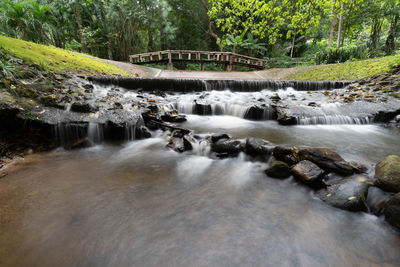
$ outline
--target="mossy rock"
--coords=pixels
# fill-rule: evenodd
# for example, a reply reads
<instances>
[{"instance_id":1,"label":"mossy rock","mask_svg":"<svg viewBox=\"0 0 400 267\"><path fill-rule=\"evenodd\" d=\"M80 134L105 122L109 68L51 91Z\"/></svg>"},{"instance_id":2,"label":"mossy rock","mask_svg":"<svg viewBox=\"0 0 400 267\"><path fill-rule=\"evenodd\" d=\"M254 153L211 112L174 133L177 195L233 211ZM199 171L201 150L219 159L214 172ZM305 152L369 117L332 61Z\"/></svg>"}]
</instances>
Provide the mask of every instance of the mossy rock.
<instances>
[{"instance_id":1,"label":"mossy rock","mask_svg":"<svg viewBox=\"0 0 400 267\"><path fill-rule=\"evenodd\" d=\"M400 156L396 155L389 155L382 161L376 165L375 170L375 179L374 184L382 189L386 191L392 192L396 192L396 193L400 192Z\"/></svg>"},{"instance_id":2,"label":"mossy rock","mask_svg":"<svg viewBox=\"0 0 400 267\"><path fill-rule=\"evenodd\" d=\"M277 161L273 163L265 172L268 176L275 178L281 178L281 179L289 177L291 172L289 167L285 162L279 161Z\"/></svg>"},{"instance_id":3,"label":"mossy rock","mask_svg":"<svg viewBox=\"0 0 400 267\"><path fill-rule=\"evenodd\" d=\"M384 210L385 219L392 225L400 229L400 193L398 193L393 196L390 199L385 205Z\"/></svg>"}]
</instances>

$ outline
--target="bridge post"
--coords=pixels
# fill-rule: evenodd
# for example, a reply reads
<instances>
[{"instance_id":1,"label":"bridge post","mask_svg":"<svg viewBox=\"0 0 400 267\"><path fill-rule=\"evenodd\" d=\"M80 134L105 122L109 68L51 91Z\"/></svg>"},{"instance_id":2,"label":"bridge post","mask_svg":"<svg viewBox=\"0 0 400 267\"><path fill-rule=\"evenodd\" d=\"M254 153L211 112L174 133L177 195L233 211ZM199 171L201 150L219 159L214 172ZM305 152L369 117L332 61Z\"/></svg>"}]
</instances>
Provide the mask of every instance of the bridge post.
<instances>
[{"instance_id":1,"label":"bridge post","mask_svg":"<svg viewBox=\"0 0 400 267\"><path fill-rule=\"evenodd\" d=\"M167 70L173 70L172 55L170 51L168 53L168 57Z\"/></svg>"}]
</instances>

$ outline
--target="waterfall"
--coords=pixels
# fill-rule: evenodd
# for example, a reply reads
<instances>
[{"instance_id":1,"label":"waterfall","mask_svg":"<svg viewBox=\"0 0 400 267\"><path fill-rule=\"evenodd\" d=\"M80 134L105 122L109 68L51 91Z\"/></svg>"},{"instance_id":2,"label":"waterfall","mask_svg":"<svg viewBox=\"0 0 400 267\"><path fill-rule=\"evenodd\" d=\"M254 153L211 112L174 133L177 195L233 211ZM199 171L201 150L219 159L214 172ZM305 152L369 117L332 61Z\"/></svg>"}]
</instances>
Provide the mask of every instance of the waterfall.
<instances>
[{"instance_id":1,"label":"waterfall","mask_svg":"<svg viewBox=\"0 0 400 267\"><path fill-rule=\"evenodd\" d=\"M132 141L136 139L136 124L125 123L125 141Z\"/></svg>"},{"instance_id":2,"label":"waterfall","mask_svg":"<svg viewBox=\"0 0 400 267\"><path fill-rule=\"evenodd\" d=\"M88 136L87 134L88 130L88 125L85 123L77 123L70 122L66 123L60 123L54 126L54 135L58 143L63 146L68 144L69 143L77 141L82 139Z\"/></svg>"},{"instance_id":3,"label":"waterfall","mask_svg":"<svg viewBox=\"0 0 400 267\"><path fill-rule=\"evenodd\" d=\"M297 117L297 124L302 125L318 125L322 124L325 125L346 124L358 124L358 125L371 123L371 119L368 117L349 117L351 116L336 114L338 115L323 115L319 116L303 117Z\"/></svg>"},{"instance_id":4,"label":"waterfall","mask_svg":"<svg viewBox=\"0 0 400 267\"><path fill-rule=\"evenodd\" d=\"M88 140L94 144L99 144L103 142L104 140L104 132L103 125L98 123L94 123L90 122L88 126Z\"/></svg>"},{"instance_id":5,"label":"waterfall","mask_svg":"<svg viewBox=\"0 0 400 267\"><path fill-rule=\"evenodd\" d=\"M188 79L147 78L114 77L89 77L88 79L93 82L108 85L119 86L129 90L141 89L147 91L152 91L156 90L178 92L194 92L218 90L229 90L237 92L251 92L263 90L276 90L290 87L296 90L303 91L307 91L326 90L342 88L348 85L348 82L338 81L286 81L264 80L210 80Z\"/></svg>"}]
</instances>

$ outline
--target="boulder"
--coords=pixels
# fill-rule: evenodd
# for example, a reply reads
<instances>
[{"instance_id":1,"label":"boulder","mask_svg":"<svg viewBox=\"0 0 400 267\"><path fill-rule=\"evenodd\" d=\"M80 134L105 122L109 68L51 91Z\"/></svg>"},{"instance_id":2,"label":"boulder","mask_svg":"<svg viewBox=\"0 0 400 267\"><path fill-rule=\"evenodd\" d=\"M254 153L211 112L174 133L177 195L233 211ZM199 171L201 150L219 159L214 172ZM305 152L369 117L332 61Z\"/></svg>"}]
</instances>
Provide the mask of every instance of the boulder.
<instances>
[{"instance_id":1,"label":"boulder","mask_svg":"<svg viewBox=\"0 0 400 267\"><path fill-rule=\"evenodd\" d=\"M395 155L388 156L382 161L377 164L375 168L375 177L374 184L382 189L386 191L393 192L400 192L400 156Z\"/></svg>"},{"instance_id":2,"label":"boulder","mask_svg":"<svg viewBox=\"0 0 400 267\"><path fill-rule=\"evenodd\" d=\"M251 156L268 156L272 154L272 150L267 146L268 144L269 143L261 139L253 138L247 138L246 141L244 150L246 154L250 155Z\"/></svg>"},{"instance_id":3,"label":"boulder","mask_svg":"<svg viewBox=\"0 0 400 267\"><path fill-rule=\"evenodd\" d=\"M303 148L298 151L298 155L301 160L308 160L319 166L321 168L329 172L333 172L345 175L350 175L360 171L358 171L357 167L350 163L345 161L340 155L326 147L317 147L315 148Z\"/></svg>"},{"instance_id":4,"label":"boulder","mask_svg":"<svg viewBox=\"0 0 400 267\"><path fill-rule=\"evenodd\" d=\"M384 210L385 219L392 225L400 229L400 193L396 193L398 194L393 195L390 199L385 205Z\"/></svg>"},{"instance_id":5,"label":"boulder","mask_svg":"<svg viewBox=\"0 0 400 267\"><path fill-rule=\"evenodd\" d=\"M330 205L342 209L352 211L367 211L367 206L366 201L368 194L368 189L370 185L365 177L360 176L358 177L351 177L335 181L331 185L324 189L319 190L317 193L318 197L325 202Z\"/></svg>"},{"instance_id":6,"label":"boulder","mask_svg":"<svg viewBox=\"0 0 400 267\"><path fill-rule=\"evenodd\" d=\"M264 116L264 109L260 107L256 106L252 106L248 108L244 116L245 119L256 120L262 120Z\"/></svg>"},{"instance_id":7,"label":"boulder","mask_svg":"<svg viewBox=\"0 0 400 267\"><path fill-rule=\"evenodd\" d=\"M181 139L183 139L183 143L185 151L192 150L193 150L193 143L197 143L198 142L194 137L187 135L186 135Z\"/></svg>"},{"instance_id":8,"label":"boulder","mask_svg":"<svg viewBox=\"0 0 400 267\"><path fill-rule=\"evenodd\" d=\"M275 178L279 178L283 179L284 178L288 178L290 175L290 169L288 165L284 162L280 161L276 161L264 172L269 176Z\"/></svg>"},{"instance_id":9,"label":"boulder","mask_svg":"<svg viewBox=\"0 0 400 267\"><path fill-rule=\"evenodd\" d=\"M136 137L139 138L151 138L152 136L152 135L148 129L147 127L143 126L139 126L136 130Z\"/></svg>"},{"instance_id":10,"label":"boulder","mask_svg":"<svg viewBox=\"0 0 400 267\"><path fill-rule=\"evenodd\" d=\"M240 141L236 140L228 140L224 141L220 141L216 143L211 144L211 150L216 153L218 157L232 157L236 156L241 152L243 151L242 143Z\"/></svg>"},{"instance_id":11,"label":"boulder","mask_svg":"<svg viewBox=\"0 0 400 267\"><path fill-rule=\"evenodd\" d=\"M212 115L212 109L210 104L202 104L195 102L195 104L193 108L193 114L202 115Z\"/></svg>"},{"instance_id":12,"label":"boulder","mask_svg":"<svg viewBox=\"0 0 400 267\"><path fill-rule=\"evenodd\" d=\"M212 143L216 143L221 140L227 140L231 138L226 134L214 134L209 137L209 138Z\"/></svg>"},{"instance_id":13,"label":"boulder","mask_svg":"<svg viewBox=\"0 0 400 267\"><path fill-rule=\"evenodd\" d=\"M161 115L161 120L168 122L177 122L177 123L186 121L187 120L185 116L184 115L180 115L176 112L172 111L168 111Z\"/></svg>"},{"instance_id":14,"label":"boulder","mask_svg":"<svg viewBox=\"0 0 400 267\"><path fill-rule=\"evenodd\" d=\"M368 191L367 205L370 213L372 213L378 216L382 214L385 206L388 201L392 195L392 193L389 193L384 191L377 187L371 186Z\"/></svg>"},{"instance_id":15,"label":"boulder","mask_svg":"<svg viewBox=\"0 0 400 267\"><path fill-rule=\"evenodd\" d=\"M299 161L296 154L295 153L294 149L290 147L280 146L276 146L273 150L273 155L276 159L284 162L290 165L294 165L295 164Z\"/></svg>"},{"instance_id":16,"label":"boulder","mask_svg":"<svg viewBox=\"0 0 400 267\"><path fill-rule=\"evenodd\" d=\"M322 181L324 173L324 171L315 164L310 161L306 160L303 160L296 164L291 170L292 173L295 178L300 181L309 185L314 186L322 186Z\"/></svg>"},{"instance_id":17,"label":"boulder","mask_svg":"<svg viewBox=\"0 0 400 267\"><path fill-rule=\"evenodd\" d=\"M71 111L83 113L89 113L98 111L99 108L92 105L88 103L80 102L74 102L71 106Z\"/></svg>"}]
</instances>

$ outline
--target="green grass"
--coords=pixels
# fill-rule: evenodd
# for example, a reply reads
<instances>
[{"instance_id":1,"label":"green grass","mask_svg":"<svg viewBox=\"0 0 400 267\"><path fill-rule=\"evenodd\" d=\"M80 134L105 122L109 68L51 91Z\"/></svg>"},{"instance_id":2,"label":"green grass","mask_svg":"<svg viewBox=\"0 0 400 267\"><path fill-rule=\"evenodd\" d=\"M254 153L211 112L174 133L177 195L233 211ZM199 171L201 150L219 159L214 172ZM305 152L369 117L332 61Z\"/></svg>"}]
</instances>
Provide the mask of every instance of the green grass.
<instances>
[{"instance_id":1,"label":"green grass","mask_svg":"<svg viewBox=\"0 0 400 267\"><path fill-rule=\"evenodd\" d=\"M389 71L391 67L400 63L400 56L398 55L396 56L391 56L373 59L358 61L335 64L321 65L299 68L299 70L285 77L290 80L340 80L353 81L366 78L384 72Z\"/></svg>"},{"instance_id":2,"label":"green grass","mask_svg":"<svg viewBox=\"0 0 400 267\"><path fill-rule=\"evenodd\" d=\"M15 57L20 58L30 63L34 63L46 70L51 70L59 73L72 72L91 75L95 74L118 75L128 75L130 74L117 67L98 60L90 56L49 46L43 45L3 36L0 36L0 46L8 53Z\"/></svg>"}]
</instances>

